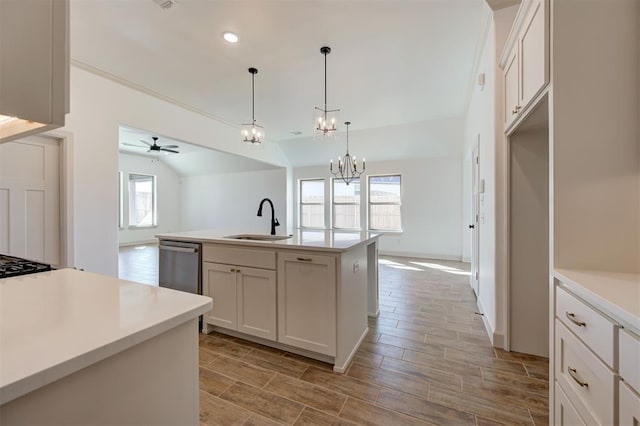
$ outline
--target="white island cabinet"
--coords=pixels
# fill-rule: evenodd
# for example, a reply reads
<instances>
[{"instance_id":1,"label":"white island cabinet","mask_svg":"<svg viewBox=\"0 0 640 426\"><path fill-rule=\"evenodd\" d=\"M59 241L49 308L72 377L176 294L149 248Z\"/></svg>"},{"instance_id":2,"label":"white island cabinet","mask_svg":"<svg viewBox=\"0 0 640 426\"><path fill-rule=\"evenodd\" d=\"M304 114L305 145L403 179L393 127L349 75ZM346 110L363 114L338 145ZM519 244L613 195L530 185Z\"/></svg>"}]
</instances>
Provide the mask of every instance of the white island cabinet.
<instances>
[{"instance_id":1,"label":"white island cabinet","mask_svg":"<svg viewBox=\"0 0 640 426\"><path fill-rule=\"evenodd\" d=\"M206 230L157 235L160 240L200 242L203 246L202 281L203 294L213 298L212 310L203 316L203 333L215 331L249 340L334 364L334 372L344 372L368 332L367 315L374 316L378 314L377 245L378 234L364 232L300 231L288 238L277 240L237 239L238 231Z\"/></svg>"},{"instance_id":2,"label":"white island cabinet","mask_svg":"<svg viewBox=\"0 0 640 426\"><path fill-rule=\"evenodd\" d=\"M69 269L64 269L0 280L0 425L51 425L74 424L81 425L152 424L199 425L198 337L198 316L211 309L211 299L202 296L129 282L110 277Z\"/></svg>"}]
</instances>

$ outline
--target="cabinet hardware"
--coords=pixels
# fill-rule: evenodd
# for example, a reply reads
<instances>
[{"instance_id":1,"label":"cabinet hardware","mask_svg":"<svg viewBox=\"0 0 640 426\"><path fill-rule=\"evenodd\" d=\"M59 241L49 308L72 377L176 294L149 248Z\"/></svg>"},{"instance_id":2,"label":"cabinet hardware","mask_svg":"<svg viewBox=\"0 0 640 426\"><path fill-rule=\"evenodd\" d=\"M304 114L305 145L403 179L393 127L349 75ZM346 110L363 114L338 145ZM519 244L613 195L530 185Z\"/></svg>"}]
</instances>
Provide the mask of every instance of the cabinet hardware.
<instances>
[{"instance_id":1,"label":"cabinet hardware","mask_svg":"<svg viewBox=\"0 0 640 426\"><path fill-rule=\"evenodd\" d=\"M311 262L312 260L312 258L308 258L298 257L297 258L298 261Z\"/></svg>"},{"instance_id":2,"label":"cabinet hardware","mask_svg":"<svg viewBox=\"0 0 640 426\"><path fill-rule=\"evenodd\" d=\"M231 268L230 271L231 272L236 272L236 269L235 268Z\"/></svg>"},{"instance_id":3,"label":"cabinet hardware","mask_svg":"<svg viewBox=\"0 0 640 426\"><path fill-rule=\"evenodd\" d=\"M575 319L575 314L570 312L565 312L566 317L572 322L578 326L581 327L586 327L586 323Z\"/></svg>"},{"instance_id":4,"label":"cabinet hardware","mask_svg":"<svg viewBox=\"0 0 640 426\"><path fill-rule=\"evenodd\" d=\"M568 366L567 370L569 374L578 385L582 387L588 387L588 383L581 380L580 379L577 375L577 371L575 368L569 367Z\"/></svg>"},{"instance_id":5,"label":"cabinet hardware","mask_svg":"<svg viewBox=\"0 0 640 426\"><path fill-rule=\"evenodd\" d=\"M512 110L512 115L516 115L518 112L517 107Z\"/></svg>"},{"instance_id":6,"label":"cabinet hardware","mask_svg":"<svg viewBox=\"0 0 640 426\"><path fill-rule=\"evenodd\" d=\"M242 271L240 269L236 269L235 272L239 273Z\"/></svg>"}]
</instances>

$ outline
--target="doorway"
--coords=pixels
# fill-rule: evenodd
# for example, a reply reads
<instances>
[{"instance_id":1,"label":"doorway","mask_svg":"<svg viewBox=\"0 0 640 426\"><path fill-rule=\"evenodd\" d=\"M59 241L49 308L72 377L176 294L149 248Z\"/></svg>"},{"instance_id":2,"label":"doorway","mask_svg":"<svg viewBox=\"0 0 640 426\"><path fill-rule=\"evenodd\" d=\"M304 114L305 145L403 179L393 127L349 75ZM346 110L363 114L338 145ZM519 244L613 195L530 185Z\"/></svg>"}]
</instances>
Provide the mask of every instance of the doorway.
<instances>
[{"instance_id":1,"label":"doorway","mask_svg":"<svg viewBox=\"0 0 640 426\"><path fill-rule=\"evenodd\" d=\"M471 203L472 209L471 223L469 227L472 231L471 275L470 280L474 292L477 298L480 290L479 285L479 223L480 201L480 182L479 159L479 152L480 134L477 135L477 142L472 153L472 201Z\"/></svg>"},{"instance_id":2,"label":"doorway","mask_svg":"<svg viewBox=\"0 0 640 426\"><path fill-rule=\"evenodd\" d=\"M50 264L56 268L65 265L65 251L63 247L61 204L62 151L59 139L41 136L32 136L22 139L0 144L0 253L26 258Z\"/></svg>"}]
</instances>

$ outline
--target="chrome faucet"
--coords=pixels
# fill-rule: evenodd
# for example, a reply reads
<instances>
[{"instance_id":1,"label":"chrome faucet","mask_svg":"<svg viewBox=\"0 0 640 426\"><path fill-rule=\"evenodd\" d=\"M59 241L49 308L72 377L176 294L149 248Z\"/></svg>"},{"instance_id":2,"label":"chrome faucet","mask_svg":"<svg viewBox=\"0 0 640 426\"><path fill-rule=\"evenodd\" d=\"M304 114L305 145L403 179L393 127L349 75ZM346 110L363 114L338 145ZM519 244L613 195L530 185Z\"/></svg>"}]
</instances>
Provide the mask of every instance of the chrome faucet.
<instances>
[{"instance_id":1,"label":"chrome faucet","mask_svg":"<svg viewBox=\"0 0 640 426\"><path fill-rule=\"evenodd\" d=\"M257 216L261 217L262 215L262 211L263 205L265 201L269 203L271 207L271 230L270 235L275 235L276 234L275 229L276 226L280 226L280 224L277 218L274 218L275 214L274 211L274 207L272 202L269 198L265 198L261 200L257 214Z\"/></svg>"}]
</instances>

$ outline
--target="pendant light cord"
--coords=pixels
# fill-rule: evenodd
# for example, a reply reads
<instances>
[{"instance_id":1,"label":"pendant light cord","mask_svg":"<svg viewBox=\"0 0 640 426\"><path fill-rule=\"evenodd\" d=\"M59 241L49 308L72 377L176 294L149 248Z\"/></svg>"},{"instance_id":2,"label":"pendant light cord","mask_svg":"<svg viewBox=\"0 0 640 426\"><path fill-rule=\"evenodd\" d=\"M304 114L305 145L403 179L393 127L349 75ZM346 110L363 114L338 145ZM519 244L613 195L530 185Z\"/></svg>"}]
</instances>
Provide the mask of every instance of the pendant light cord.
<instances>
[{"instance_id":1,"label":"pendant light cord","mask_svg":"<svg viewBox=\"0 0 640 426\"><path fill-rule=\"evenodd\" d=\"M252 73L252 123L255 127L255 94L254 83L255 75L256 74Z\"/></svg>"},{"instance_id":2,"label":"pendant light cord","mask_svg":"<svg viewBox=\"0 0 640 426\"><path fill-rule=\"evenodd\" d=\"M326 121L327 101L327 53L324 53L324 111L325 119Z\"/></svg>"}]
</instances>

